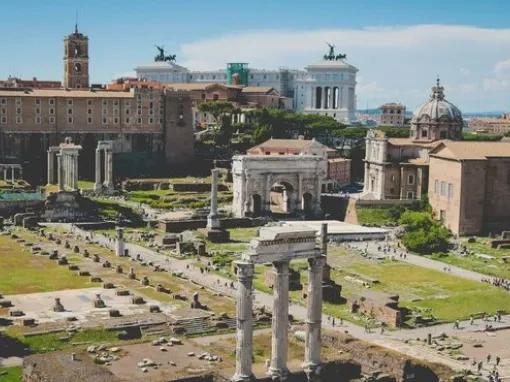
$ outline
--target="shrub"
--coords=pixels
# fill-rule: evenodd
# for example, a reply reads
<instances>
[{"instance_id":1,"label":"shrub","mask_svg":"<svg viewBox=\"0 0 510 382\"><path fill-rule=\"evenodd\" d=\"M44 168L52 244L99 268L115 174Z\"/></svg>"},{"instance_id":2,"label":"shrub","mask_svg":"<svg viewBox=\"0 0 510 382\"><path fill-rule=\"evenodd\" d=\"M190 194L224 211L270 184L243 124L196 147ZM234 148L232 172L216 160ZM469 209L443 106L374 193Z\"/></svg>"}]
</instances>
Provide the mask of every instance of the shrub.
<instances>
[{"instance_id":1,"label":"shrub","mask_svg":"<svg viewBox=\"0 0 510 382\"><path fill-rule=\"evenodd\" d=\"M407 210L401 215L399 222L406 226L406 231L401 238L404 245L410 250L422 254L430 254L434 252L442 252L447 251L451 234L449 230L442 226L440 222L434 220L429 212L420 212Z\"/></svg>"}]
</instances>

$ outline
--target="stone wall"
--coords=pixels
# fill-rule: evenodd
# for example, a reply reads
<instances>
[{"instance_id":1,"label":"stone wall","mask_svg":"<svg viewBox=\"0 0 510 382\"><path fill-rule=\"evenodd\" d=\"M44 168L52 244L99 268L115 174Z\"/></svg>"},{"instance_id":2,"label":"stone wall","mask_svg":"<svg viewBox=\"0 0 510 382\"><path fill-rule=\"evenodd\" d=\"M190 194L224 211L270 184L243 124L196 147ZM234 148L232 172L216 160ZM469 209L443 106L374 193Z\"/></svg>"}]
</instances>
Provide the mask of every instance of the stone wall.
<instances>
[{"instance_id":1,"label":"stone wall","mask_svg":"<svg viewBox=\"0 0 510 382\"><path fill-rule=\"evenodd\" d=\"M207 223L207 219L191 219L187 220L163 220L158 222L159 227L166 232L179 233L188 230L193 230L202 228L206 228ZM229 228L244 228L262 226L267 223L267 219L263 218L225 218L221 220L222 228L228 229Z\"/></svg>"},{"instance_id":2,"label":"stone wall","mask_svg":"<svg viewBox=\"0 0 510 382\"><path fill-rule=\"evenodd\" d=\"M322 338L324 345L333 347L344 352L343 357L347 359L354 359L361 364L361 372L364 374L370 374L376 372L381 372L387 374L392 377L398 382L429 382L450 381L455 372L445 365L423 361L411 357L405 354L399 353L364 342L348 335L330 332L325 332ZM454 379L458 382L464 381L461 379Z\"/></svg>"}]
</instances>

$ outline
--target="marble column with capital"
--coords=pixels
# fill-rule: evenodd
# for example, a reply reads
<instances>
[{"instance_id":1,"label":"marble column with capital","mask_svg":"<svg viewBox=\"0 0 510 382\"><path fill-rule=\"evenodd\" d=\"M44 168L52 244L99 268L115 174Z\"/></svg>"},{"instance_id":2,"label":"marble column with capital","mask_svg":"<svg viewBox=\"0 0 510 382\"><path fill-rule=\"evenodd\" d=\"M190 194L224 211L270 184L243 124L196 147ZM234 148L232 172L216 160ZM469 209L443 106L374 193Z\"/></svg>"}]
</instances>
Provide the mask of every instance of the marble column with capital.
<instances>
[{"instance_id":1,"label":"marble column with capital","mask_svg":"<svg viewBox=\"0 0 510 382\"><path fill-rule=\"evenodd\" d=\"M54 174L55 157L53 152L49 149L47 152L47 183L49 184L53 184L55 183Z\"/></svg>"},{"instance_id":2,"label":"marble column with capital","mask_svg":"<svg viewBox=\"0 0 510 382\"><path fill-rule=\"evenodd\" d=\"M63 157L61 153L60 153L58 154L57 155L57 169L58 187L58 191L64 191L64 166L63 161L64 163Z\"/></svg>"},{"instance_id":3,"label":"marble column with capital","mask_svg":"<svg viewBox=\"0 0 510 382\"><path fill-rule=\"evenodd\" d=\"M76 152L72 157L72 169L73 173L72 182L72 187L73 191L79 190L78 189L79 172L78 163L78 153Z\"/></svg>"},{"instance_id":4,"label":"marble column with capital","mask_svg":"<svg viewBox=\"0 0 510 382\"><path fill-rule=\"evenodd\" d=\"M273 304L272 327L272 349L269 373L273 379L282 381L287 379L289 372L287 366L288 340L289 288L289 261L279 261L273 263L275 275L273 290Z\"/></svg>"},{"instance_id":5,"label":"marble column with capital","mask_svg":"<svg viewBox=\"0 0 510 382\"><path fill-rule=\"evenodd\" d=\"M105 180L104 184L107 189L113 189L113 155L112 150L108 149L106 150L105 151Z\"/></svg>"},{"instance_id":6,"label":"marble column with capital","mask_svg":"<svg viewBox=\"0 0 510 382\"><path fill-rule=\"evenodd\" d=\"M219 169L215 168L211 170L211 193L210 212L207 218L207 229L219 229L221 225L218 212L217 194L218 190L218 179Z\"/></svg>"},{"instance_id":7,"label":"marble column with capital","mask_svg":"<svg viewBox=\"0 0 510 382\"><path fill-rule=\"evenodd\" d=\"M237 289L237 300L236 309L237 325L236 360L236 367L234 376L232 377L232 381L237 382L243 382L255 379L252 372L253 342L253 316L252 285L254 273L254 263L243 261L236 261L235 265L237 269L238 282Z\"/></svg>"},{"instance_id":8,"label":"marble column with capital","mask_svg":"<svg viewBox=\"0 0 510 382\"><path fill-rule=\"evenodd\" d=\"M97 192L101 191L102 187L101 178L101 151L98 149L96 149L95 154L95 178L94 191Z\"/></svg>"},{"instance_id":9,"label":"marble column with capital","mask_svg":"<svg viewBox=\"0 0 510 382\"><path fill-rule=\"evenodd\" d=\"M308 276L309 280L307 294L307 313L306 324L305 347L305 358L303 366L304 370L308 377L309 382L318 380L317 372L321 362L320 356L321 346L322 301L323 303L322 288L323 269L326 262L326 256L321 255L320 257L308 259L309 266L308 269Z\"/></svg>"}]
</instances>

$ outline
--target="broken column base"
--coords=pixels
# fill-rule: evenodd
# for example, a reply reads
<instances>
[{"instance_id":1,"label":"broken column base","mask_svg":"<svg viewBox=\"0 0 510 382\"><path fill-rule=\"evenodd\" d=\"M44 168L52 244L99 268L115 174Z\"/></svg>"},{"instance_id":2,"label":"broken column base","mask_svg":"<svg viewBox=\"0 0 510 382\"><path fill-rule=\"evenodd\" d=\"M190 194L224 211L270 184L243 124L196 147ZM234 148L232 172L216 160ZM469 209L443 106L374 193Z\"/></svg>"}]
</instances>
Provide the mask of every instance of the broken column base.
<instances>
[{"instance_id":1,"label":"broken column base","mask_svg":"<svg viewBox=\"0 0 510 382\"><path fill-rule=\"evenodd\" d=\"M228 230L226 230L219 228L207 228L205 231L207 237L211 242L218 243L228 242L230 239L230 234Z\"/></svg>"}]
</instances>

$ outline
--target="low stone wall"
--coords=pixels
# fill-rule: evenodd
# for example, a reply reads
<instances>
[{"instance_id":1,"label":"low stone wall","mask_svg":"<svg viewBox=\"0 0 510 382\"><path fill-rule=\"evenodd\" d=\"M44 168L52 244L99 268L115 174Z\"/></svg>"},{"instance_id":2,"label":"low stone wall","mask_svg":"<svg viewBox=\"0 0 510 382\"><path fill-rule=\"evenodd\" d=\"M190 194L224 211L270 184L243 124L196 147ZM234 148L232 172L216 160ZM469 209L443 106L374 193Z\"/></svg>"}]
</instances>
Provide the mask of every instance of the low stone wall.
<instances>
[{"instance_id":1,"label":"low stone wall","mask_svg":"<svg viewBox=\"0 0 510 382\"><path fill-rule=\"evenodd\" d=\"M417 382L429 382L452 381L461 382L466 380L461 378L457 379L450 379L456 374L454 370L445 365L418 360L405 354L396 352L358 340L348 335L328 332L322 335L322 339L324 345L333 347L344 352L344 356L350 359L354 359L361 364L361 370L363 374L370 374L376 372L381 372L390 376L398 382L410 381Z\"/></svg>"},{"instance_id":2,"label":"low stone wall","mask_svg":"<svg viewBox=\"0 0 510 382\"><path fill-rule=\"evenodd\" d=\"M406 199L396 199L374 200L369 200L357 199L355 204L359 207L371 207L375 208L380 207L385 207L398 206L400 205L405 206L409 206L415 204L419 204L422 202L418 200Z\"/></svg>"},{"instance_id":3,"label":"low stone wall","mask_svg":"<svg viewBox=\"0 0 510 382\"><path fill-rule=\"evenodd\" d=\"M188 230L194 230L202 228L206 228L207 223L207 219L189 219L187 220L163 220L158 222L159 228L166 232L173 233L179 233ZM266 224L268 220L264 218L226 218L221 220L222 228L228 229L231 228L244 228L262 226Z\"/></svg>"},{"instance_id":4,"label":"low stone wall","mask_svg":"<svg viewBox=\"0 0 510 382\"><path fill-rule=\"evenodd\" d=\"M11 216L16 213L23 212L27 210L41 210L44 206L44 200L21 200L19 201L0 201L0 216L5 217Z\"/></svg>"}]
</instances>

